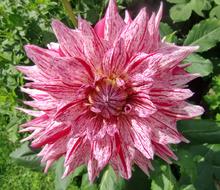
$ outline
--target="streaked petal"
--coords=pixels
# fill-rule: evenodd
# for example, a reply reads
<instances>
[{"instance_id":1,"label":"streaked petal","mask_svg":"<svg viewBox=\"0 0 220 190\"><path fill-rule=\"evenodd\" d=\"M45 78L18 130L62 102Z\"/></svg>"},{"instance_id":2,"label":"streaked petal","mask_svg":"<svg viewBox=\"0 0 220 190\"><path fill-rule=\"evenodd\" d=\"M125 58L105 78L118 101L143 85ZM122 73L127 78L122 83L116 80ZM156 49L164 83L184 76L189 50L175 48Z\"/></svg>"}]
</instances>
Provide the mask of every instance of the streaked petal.
<instances>
[{"instance_id":1,"label":"streaked petal","mask_svg":"<svg viewBox=\"0 0 220 190\"><path fill-rule=\"evenodd\" d=\"M132 130L134 134L134 147L142 153L145 157L149 159L153 159L154 154L154 150L151 141L151 129L147 126L143 125L145 124L141 122L136 119L132 119Z\"/></svg>"},{"instance_id":2,"label":"streaked petal","mask_svg":"<svg viewBox=\"0 0 220 190\"><path fill-rule=\"evenodd\" d=\"M130 24L132 21L132 19L127 9L125 12L125 16L124 21L126 24Z\"/></svg>"},{"instance_id":3,"label":"streaked petal","mask_svg":"<svg viewBox=\"0 0 220 190\"><path fill-rule=\"evenodd\" d=\"M156 104L163 105L169 105L176 104L180 101L182 101L192 96L193 94L191 90L187 89L169 88L157 88L155 87L154 89L153 87L149 93L150 97L151 97L151 101Z\"/></svg>"},{"instance_id":4,"label":"streaked petal","mask_svg":"<svg viewBox=\"0 0 220 190\"><path fill-rule=\"evenodd\" d=\"M134 160L135 164L137 164L139 168L143 170L145 174L149 176L149 169L153 169L153 165L152 167L150 160L145 157L140 151L136 150L135 152L135 156Z\"/></svg>"},{"instance_id":5,"label":"streaked petal","mask_svg":"<svg viewBox=\"0 0 220 190\"><path fill-rule=\"evenodd\" d=\"M57 20L53 20L52 23L52 27L55 34L57 38L60 45L60 47L65 56L70 56L82 58L86 58L85 57L83 53L83 41L80 35L79 31L73 30L67 27L61 22Z\"/></svg>"},{"instance_id":6,"label":"streaked petal","mask_svg":"<svg viewBox=\"0 0 220 190\"><path fill-rule=\"evenodd\" d=\"M167 44L163 44L163 46L156 52L160 54L161 54L161 59L159 65L159 69L162 70L168 70L174 68L178 64L190 54L197 50L198 48L198 46L177 46L173 44L171 44L165 43Z\"/></svg>"},{"instance_id":7,"label":"streaked petal","mask_svg":"<svg viewBox=\"0 0 220 190\"><path fill-rule=\"evenodd\" d=\"M149 35L148 32L147 25L148 15L147 17L146 9L142 9L135 19L134 19L128 27L124 30L120 36L125 42L125 47L129 58L130 57L131 57L136 53L142 50L145 43L148 43L147 39Z\"/></svg>"},{"instance_id":8,"label":"streaked petal","mask_svg":"<svg viewBox=\"0 0 220 190\"><path fill-rule=\"evenodd\" d=\"M103 18L97 22L94 28L94 30L96 33L100 38L104 38L104 33L105 21L105 17Z\"/></svg>"},{"instance_id":9,"label":"streaked petal","mask_svg":"<svg viewBox=\"0 0 220 190\"><path fill-rule=\"evenodd\" d=\"M73 86L79 85L79 86L88 84L93 82L94 78L94 75L91 67L84 61L78 58L55 58L53 61L53 67L52 65L54 72L55 72L60 75L62 80L64 84L67 84Z\"/></svg>"},{"instance_id":10,"label":"streaked petal","mask_svg":"<svg viewBox=\"0 0 220 190\"><path fill-rule=\"evenodd\" d=\"M102 68L104 72L107 76L110 76L114 74L120 76L120 74L124 71L127 58L126 53L124 46L124 42L123 40L119 40L112 49L108 50L105 55L104 57L103 64Z\"/></svg>"},{"instance_id":11,"label":"streaked petal","mask_svg":"<svg viewBox=\"0 0 220 190\"><path fill-rule=\"evenodd\" d=\"M119 14L118 11L116 3L116 0L109 0L109 4L105 14L105 20L104 35L104 39L112 43L113 43L118 36L119 36L125 25L124 21L123 20Z\"/></svg>"},{"instance_id":12,"label":"streaked petal","mask_svg":"<svg viewBox=\"0 0 220 190\"><path fill-rule=\"evenodd\" d=\"M94 142L93 149L93 155L94 157L97 161L97 166L102 170L109 161L111 157L113 149L113 143L111 139L107 134L103 139L97 140Z\"/></svg>"},{"instance_id":13,"label":"streaked petal","mask_svg":"<svg viewBox=\"0 0 220 190\"><path fill-rule=\"evenodd\" d=\"M181 103L174 106L166 107L161 107L161 111L165 114L172 117L180 119L189 119L198 116L202 115L204 113L204 109L200 106L194 105L184 102Z\"/></svg>"},{"instance_id":14,"label":"streaked petal","mask_svg":"<svg viewBox=\"0 0 220 190\"><path fill-rule=\"evenodd\" d=\"M90 65L92 65L96 68L99 69L99 64L100 66L105 50L106 52L106 45L105 45L103 40L101 40L92 27L88 22L82 19L79 19L79 23L80 23L78 27L81 33L81 37L83 40L83 52Z\"/></svg>"}]
</instances>

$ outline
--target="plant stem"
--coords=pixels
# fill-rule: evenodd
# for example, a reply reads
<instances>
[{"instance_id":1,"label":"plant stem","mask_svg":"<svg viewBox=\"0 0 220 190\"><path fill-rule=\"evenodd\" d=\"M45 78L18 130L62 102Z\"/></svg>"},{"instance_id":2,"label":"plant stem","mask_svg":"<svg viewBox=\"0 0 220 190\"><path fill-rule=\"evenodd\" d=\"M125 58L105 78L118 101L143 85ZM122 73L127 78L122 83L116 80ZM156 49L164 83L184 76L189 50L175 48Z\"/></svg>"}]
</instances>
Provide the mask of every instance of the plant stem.
<instances>
[{"instance_id":1,"label":"plant stem","mask_svg":"<svg viewBox=\"0 0 220 190\"><path fill-rule=\"evenodd\" d=\"M69 17L72 22L74 27L77 27L77 21L73 10L69 1L70 0L61 0L64 8L66 12L66 13Z\"/></svg>"}]
</instances>

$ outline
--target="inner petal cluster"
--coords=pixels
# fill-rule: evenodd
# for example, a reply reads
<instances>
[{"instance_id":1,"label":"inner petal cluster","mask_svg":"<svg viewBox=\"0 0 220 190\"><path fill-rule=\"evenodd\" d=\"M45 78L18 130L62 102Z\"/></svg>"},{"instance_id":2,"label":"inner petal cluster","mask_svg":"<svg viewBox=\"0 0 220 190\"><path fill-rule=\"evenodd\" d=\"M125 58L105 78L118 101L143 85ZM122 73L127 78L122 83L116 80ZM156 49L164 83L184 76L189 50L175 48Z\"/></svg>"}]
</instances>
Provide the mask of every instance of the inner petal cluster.
<instances>
[{"instance_id":1,"label":"inner petal cluster","mask_svg":"<svg viewBox=\"0 0 220 190\"><path fill-rule=\"evenodd\" d=\"M90 106L90 110L95 113L98 114L107 119L118 116L122 113L129 111L129 105L126 104L128 96L125 85L124 81L120 79L115 79L105 78L96 82L95 86L90 92L88 96L88 106Z\"/></svg>"}]
</instances>

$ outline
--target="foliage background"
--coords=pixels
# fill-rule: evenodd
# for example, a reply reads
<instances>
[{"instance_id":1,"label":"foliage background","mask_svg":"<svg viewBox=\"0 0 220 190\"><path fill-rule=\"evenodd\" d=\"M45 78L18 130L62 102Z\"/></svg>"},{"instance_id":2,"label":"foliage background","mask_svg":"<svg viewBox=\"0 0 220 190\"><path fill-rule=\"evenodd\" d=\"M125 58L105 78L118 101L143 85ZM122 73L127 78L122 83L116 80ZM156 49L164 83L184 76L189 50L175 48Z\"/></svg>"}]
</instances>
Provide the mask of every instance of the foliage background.
<instances>
[{"instance_id":1,"label":"foliage background","mask_svg":"<svg viewBox=\"0 0 220 190\"><path fill-rule=\"evenodd\" d=\"M203 76L190 83L190 88L196 93L189 101L202 105L207 110L202 117L195 120L183 121L178 123L179 130L190 140L191 144L182 144L172 147L180 159L169 165L157 158L153 163L155 170L150 173L150 178L144 175L138 168L134 167L132 180L127 181L117 178L111 168L107 167L93 185L89 185L85 167L81 167L72 175L64 180L59 180L63 169L61 159L48 174L43 174L41 165L35 155L38 150L30 150L28 143L21 145L20 140L25 134L18 134L18 126L30 118L16 110L15 107L22 106L22 101L29 98L20 92L19 87L24 84L23 76L15 70L15 65L27 65L32 64L24 54L23 45L30 43L45 47L47 43L56 40L49 25L53 17L59 19L71 27L71 23L65 14L61 2L54 0L1 0L0 5L0 125L0 190L66 190L98 190L132 190L136 189L141 190L220 190L220 123L220 74L220 43L220 0L164 0L164 14L160 28L162 37L167 41L176 43L180 45L200 45L198 52L190 56L183 62L193 62L188 71L199 73ZM107 2L107 0L70 0L75 12L93 23L103 16ZM118 0L120 11L123 16L125 6L134 18L140 8L147 5L149 13L159 7L160 0Z\"/></svg>"}]
</instances>

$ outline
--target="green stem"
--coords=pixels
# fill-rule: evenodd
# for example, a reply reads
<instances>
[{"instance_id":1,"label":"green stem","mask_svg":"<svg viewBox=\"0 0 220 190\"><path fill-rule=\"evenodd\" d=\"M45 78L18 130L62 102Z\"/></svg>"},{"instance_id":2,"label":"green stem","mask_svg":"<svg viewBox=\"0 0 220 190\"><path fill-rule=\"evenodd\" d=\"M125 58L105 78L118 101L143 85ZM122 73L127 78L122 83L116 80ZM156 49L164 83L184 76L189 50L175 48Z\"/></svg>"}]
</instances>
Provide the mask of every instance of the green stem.
<instances>
[{"instance_id":1,"label":"green stem","mask_svg":"<svg viewBox=\"0 0 220 190\"><path fill-rule=\"evenodd\" d=\"M64 8L66 12L67 16L68 15L74 26L75 27L77 27L77 21L73 10L69 1L70 0L61 0Z\"/></svg>"}]
</instances>

